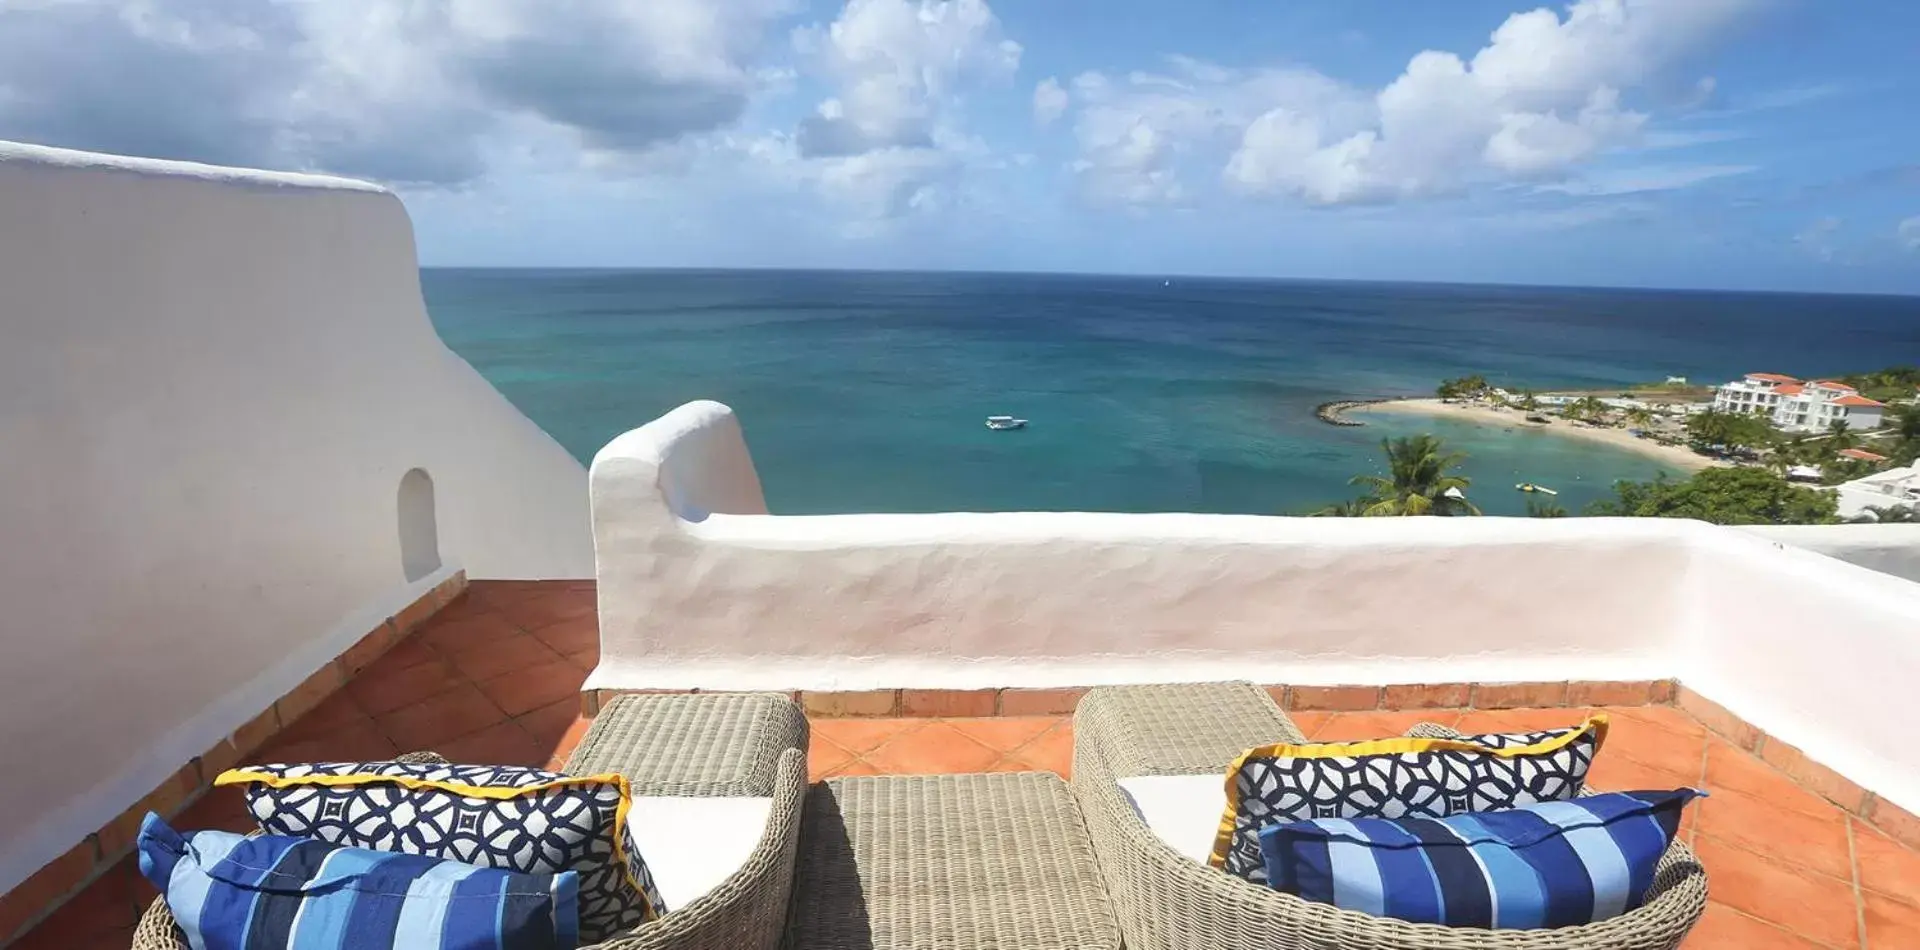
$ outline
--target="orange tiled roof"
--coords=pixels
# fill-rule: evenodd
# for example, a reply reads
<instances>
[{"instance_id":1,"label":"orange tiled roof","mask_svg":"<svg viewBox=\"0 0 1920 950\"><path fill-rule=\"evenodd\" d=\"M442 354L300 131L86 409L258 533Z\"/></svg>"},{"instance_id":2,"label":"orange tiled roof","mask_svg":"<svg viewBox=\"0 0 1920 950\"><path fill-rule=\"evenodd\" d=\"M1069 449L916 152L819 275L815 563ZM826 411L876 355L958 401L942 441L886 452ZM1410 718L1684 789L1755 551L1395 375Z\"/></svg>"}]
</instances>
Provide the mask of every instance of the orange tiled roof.
<instances>
[{"instance_id":1,"label":"orange tiled roof","mask_svg":"<svg viewBox=\"0 0 1920 950\"><path fill-rule=\"evenodd\" d=\"M1884 407L1883 403L1857 395L1849 395L1833 400L1833 404L1844 406L1867 407Z\"/></svg>"},{"instance_id":2,"label":"orange tiled roof","mask_svg":"<svg viewBox=\"0 0 1920 950\"><path fill-rule=\"evenodd\" d=\"M1842 449L1838 454L1843 457L1864 461L1874 462L1885 461L1887 457L1868 451L1856 448Z\"/></svg>"},{"instance_id":3,"label":"orange tiled roof","mask_svg":"<svg viewBox=\"0 0 1920 950\"><path fill-rule=\"evenodd\" d=\"M1782 395L1800 395L1804 390L1804 385L1797 383L1783 384L1776 387L1775 392Z\"/></svg>"},{"instance_id":4,"label":"orange tiled roof","mask_svg":"<svg viewBox=\"0 0 1920 950\"><path fill-rule=\"evenodd\" d=\"M1748 373L1745 378L1752 380L1758 380L1788 383L1797 383L1801 381L1794 377L1780 374L1768 373Z\"/></svg>"},{"instance_id":5,"label":"orange tiled roof","mask_svg":"<svg viewBox=\"0 0 1920 950\"><path fill-rule=\"evenodd\" d=\"M1842 382L1827 380L1817 381L1816 385L1838 390L1853 392L1857 391L1854 387Z\"/></svg>"}]
</instances>

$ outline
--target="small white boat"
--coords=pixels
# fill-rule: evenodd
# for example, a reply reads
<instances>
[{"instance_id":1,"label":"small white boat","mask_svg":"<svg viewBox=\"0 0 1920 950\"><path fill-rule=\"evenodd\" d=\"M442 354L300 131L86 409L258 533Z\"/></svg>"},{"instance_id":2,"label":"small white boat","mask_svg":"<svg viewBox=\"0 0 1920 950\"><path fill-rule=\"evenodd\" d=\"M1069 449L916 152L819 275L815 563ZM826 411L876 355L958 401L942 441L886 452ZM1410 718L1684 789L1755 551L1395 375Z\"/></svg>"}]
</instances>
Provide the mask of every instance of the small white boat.
<instances>
[{"instance_id":1,"label":"small white boat","mask_svg":"<svg viewBox=\"0 0 1920 950\"><path fill-rule=\"evenodd\" d=\"M987 416L986 423L987 428L997 430L1005 430L1020 429L1028 426L1028 420L1003 415Z\"/></svg>"},{"instance_id":2,"label":"small white boat","mask_svg":"<svg viewBox=\"0 0 1920 950\"><path fill-rule=\"evenodd\" d=\"M1532 483L1523 482L1516 484L1515 488L1520 491L1532 493L1535 492L1550 495L1558 495L1556 490Z\"/></svg>"}]
</instances>

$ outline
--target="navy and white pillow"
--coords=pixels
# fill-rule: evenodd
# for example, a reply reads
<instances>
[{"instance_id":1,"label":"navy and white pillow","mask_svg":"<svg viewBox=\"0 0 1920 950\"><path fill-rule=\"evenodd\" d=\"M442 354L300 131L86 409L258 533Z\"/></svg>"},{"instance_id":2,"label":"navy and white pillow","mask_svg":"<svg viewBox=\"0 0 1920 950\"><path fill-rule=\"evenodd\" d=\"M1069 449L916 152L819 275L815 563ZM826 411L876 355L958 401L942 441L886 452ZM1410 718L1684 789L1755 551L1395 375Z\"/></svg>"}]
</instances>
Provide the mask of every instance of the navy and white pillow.
<instances>
[{"instance_id":1,"label":"navy and white pillow","mask_svg":"<svg viewBox=\"0 0 1920 950\"><path fill-rule=\"evenodd\" d=\"M1227 801L1209 863L1255 883L1265 883L1266 873L1257 837L1269 825L1323 818L1436 818L1574 798L1582 789L1591 763L1606 734L1607 717L1596 714L1575 727L1531 733L1472 735L1452 739L1406 737L1343 743L1281 744L1250 749L1229 766L1226 785Z\"/></svg>"},{"instance_id":2,"label":"navy and white pillow","mask_svg":"<svg viewBox=\"0 0 1920 950\"><path fill-rule=\"evenodd\" d=\"M664 903L626 823L631 794L625 778L617 774L580 777L521 767L374 762L251 766L223 773L214 784L243 786L248 808L264 833L306 838L360 848L420 855L527 874L579 873L580 937L587 944L606 940L666 913Z\"/></svg>"},{"instance_id":3,"label":"navy and white pillow","mask_svg":"<svg viewBox=\"0 0 1920 950\"><path fill-rule=\"evenodd\" d=\"M375 947L430 948L437 950L573 950L578 946L577 875L570 871L554 874L524 874L413 855L353 848L302 838L269 835L243 836L219 830L179 834L156 815L148 813L137 838L140 871L160 892L189 947L261 950L364 950Z\"/></svg>"},{"instance_id":4,"label":"navy and white pillow","mask_svg":"<svg viewBox=\"0 0 1920 950\"><path fill-rule=\"evenodd\" d=\"M1643 906L1659 863L1675 837L1685 804L1704 793L1691 789L1603 794L1436 819L1320 819L1270 826L1259 834L1269 885L1308 900L1379 916L1453 927L1528 929L1574 926L1616 917Z\"/></svg>"}]
</instances>

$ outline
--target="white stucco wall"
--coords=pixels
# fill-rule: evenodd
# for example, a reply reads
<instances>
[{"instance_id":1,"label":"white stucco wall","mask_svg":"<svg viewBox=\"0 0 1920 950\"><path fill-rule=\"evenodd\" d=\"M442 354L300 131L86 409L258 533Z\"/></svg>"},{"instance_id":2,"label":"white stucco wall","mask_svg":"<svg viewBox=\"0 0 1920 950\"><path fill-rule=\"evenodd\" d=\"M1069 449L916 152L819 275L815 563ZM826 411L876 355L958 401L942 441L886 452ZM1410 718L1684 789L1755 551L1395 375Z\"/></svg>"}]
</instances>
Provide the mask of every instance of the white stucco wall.
<instances>
[{"instance_id":1,"label":"white stucco wall","mask_svg":"<svg viewBox=\"0 0 1920 950\"><path fill-rule=\"evenodd\" d=\"M1815 552L1911 581L1920 581L1920 524L1843 524L1811 526L1802 525L1750 527L1744 530L1769 540ZM1875 504L1898 502L1880 495Z\"/></svg>"},{"instance_id":2,"label":"white stucco wall","mask_svg":"<svg viewBox=\"0 0 1920 950\"><path fill-rule=\"evenodd\" d=\"M1738 531L1692 522L1650 519L1320 519L1172 514L978 513L770 517L738 422L724 405L692 403L605 446L591 466L603 656L588 687L746 689L980 688L1223 679L1316 684L1681 678L1787 741L1806 741L1817 757L1909 808L1920 807L1920 746L1902 752L1892 740L1904 717L1891 690L1851 690L1834 665L1799 676L1837 643L1879 665L1872 684L1920 676L1920 652L1880 643L1920 628L1920 586Z\"/></svg>"},{"instance_id":3,"label":"white stucco wall","mask_svg":"<svg viewBox=\"0 0 1920 950\"><path fill-rule=\"evenodd\" d=\"M1764 730L1907 810L1920 812L1920 746L1912 741L1911 697L1920 674L1920 584L1741 531L1707 529L1692 538L1697 554L1692 575L1698 614L1676 668L1682 681Z\"/></svg>"},{"instance_id":4,"label":"white stucco wall","mask_svg":"<svg viewBox=\"0 0 1920 950\"><path fill-rule=\"evenodd\" d=\"M363 183L119 159L0 143L0 605L0 755L17 766L0 772L0 891L74 843L455 568L476 578L585 577L593 570L585 471L438 340L423 309L409 219L395 196ZM441 568L409 583L402 565L398 504L402 475L418 467L432 478Z\"/></svg>"}]
</instances>

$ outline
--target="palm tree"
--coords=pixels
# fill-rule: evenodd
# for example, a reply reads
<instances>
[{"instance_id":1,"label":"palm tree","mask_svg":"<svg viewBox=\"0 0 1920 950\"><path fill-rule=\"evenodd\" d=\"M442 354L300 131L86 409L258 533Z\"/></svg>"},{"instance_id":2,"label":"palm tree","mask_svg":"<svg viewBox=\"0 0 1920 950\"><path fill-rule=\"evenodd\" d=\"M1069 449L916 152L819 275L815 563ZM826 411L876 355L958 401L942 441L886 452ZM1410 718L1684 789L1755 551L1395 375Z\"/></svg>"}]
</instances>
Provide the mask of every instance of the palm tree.
<instances>
[{"instance_id":1,"label":"palm tree","mask_svg":"<svg viewBox=\"0 0 1920 950\"><path fill-rule=\"evenodd\" d=\"M1887 421L1893 436L1899 442L1920 441L1920 405L1908 405L1895 409Z\"/></svg>"},{"instance_id":2,"label":"palm tree","mask_svg":"<svg viewBox=\"0 0 1920 950\"><path fill-rule=\"evenodd\" d=\"M1635 427L1644 428L1651 424L1654 418L1653 414L1643 406L1636 406L1627 410L1625 416L1628 422Z\"/></svg>"},{"instance_id":3,"label":"palm tree","mask_svg":"<svg viewBox=\"0 0 1920 950\"><path fill-rule=\"evenodd\" d=\"M1599 422L1604 420L1609 408L1604 402L1592 396L1585 396L1564 407L1563 416L1572 419L1583 419L1590 422Z\"/></svg>"},{"instance_id":4,"label":"palm tree","mask_svg":"<svg viewBox=\"0 0 1920 950\"><path fill-rule=\"evenodd\" d=\"M1556 504L1546 503L1530 498L1527 503L1527 516L1535 518L1563 518L1568 516L1568 510Z\"/></svg>"},{"instance_id":5,"label":"palm tree","mask_svg":"<svg viewBox=\"0 0 1920 950\"><path fill-rule=\"evenodd\" d=\"M1388 464L1389 476L1357 475L1349 483L1368 488L1363 516L1480 515L1481 511L1464 497L1470 479L1449 473L1466 459L1462 453L1446 453L1441 439L1429 434L1381 441Z\"/></svg>"},{"instance_id":6,"label":"palm tree","mask_svg":"<svg viewBox=\"0 0 1920 950\"><path fill-rule=\"evenodd\" d=\"M1362 517L1368 504L1366 500L1362 500L1343 501L1325 507L1310 513L1308 517Z\"/></svg>"},{"instance_id":7,"label":"palm tree","mask_svg":"<svg viewBox=\"0 0 1920 950\"><path fill-rule=\"evenodd\" d=\"M1851 433L1849 424L1843 419L1836 419L1830 425L1828 431L1829 435L1825 447L1830 452L1837 452L1856 447L1858 443L1858 438Z\"/></svg>"}]
</instances>

